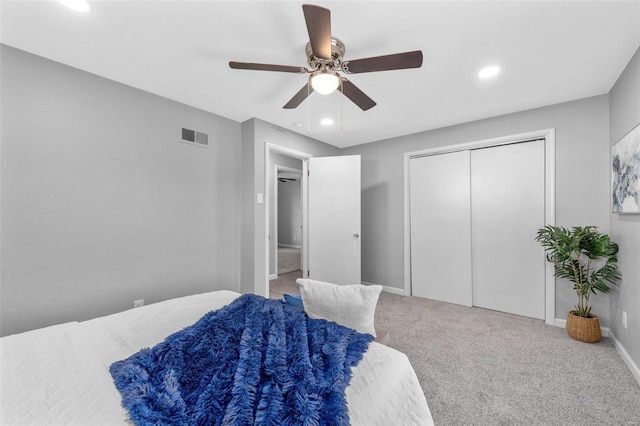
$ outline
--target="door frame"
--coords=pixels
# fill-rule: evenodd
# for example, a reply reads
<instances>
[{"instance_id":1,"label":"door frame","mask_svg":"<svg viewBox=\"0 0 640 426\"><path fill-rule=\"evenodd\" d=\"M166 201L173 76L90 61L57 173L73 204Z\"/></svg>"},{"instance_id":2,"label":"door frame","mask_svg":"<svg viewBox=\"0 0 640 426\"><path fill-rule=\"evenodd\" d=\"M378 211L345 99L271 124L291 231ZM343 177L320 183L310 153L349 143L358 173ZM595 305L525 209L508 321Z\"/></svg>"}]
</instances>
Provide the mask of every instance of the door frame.
<instances>
[{"instance_id":1,"label":"door frame","mask_svg":"<svg viewBox=\"0 0 640 426\"><path fill-rule=\"evenodd\" d=\"M410 212L410 176L409 171L410 159L424 156L442 154L452 152L498 146L528 141L536 139L545 139L545 225L555 225L555 128L544 129L472 142L432 148L404 153L404 280L403 287L404 295L408 296L412 294L411 283L411 257ZM550 262L545 262L545 324L555 325L555 282L554 269Z\"/></svg>"},{"instance_id":2,"label":"door frame","mask_svg":"<svg viewBox=\"0 0 640 426\"><path fill-rule=\"evenodd\" d=\"M279 229L278 225L280 205L278 201L279 184L278 177L279 172L285 172L294 173L300 176L301 182L300 180L301 195L302 193L302 170L280 165L274 165L274 186L276 193L273 209L274 215L274 232L275 248L274 256L275 270L273 274L269 274L269 280L278 278L278 265ZM300 213L304 218L304 210ZM268 248L271 249L271 243ZM269 264L267 268L271 268Z\"/></svg>"},{"instance_id":3,"label":"door frame","mask_svg":"<svg viewBox=\"0 0 640 426\"><path fill-rule=\"evenodd\" d=\"M270 202L270 195L271 179L275 179L275 175L269 167L270 161L271 153L277 153L302 160L302 179L301 183L302 211L302 273L303 278L307 278L308 264L308 198L307 194L308 178L308 159L314 155L272 143L266 142L265 147L264 179L265 183L265 194L264 198L265 214L265 268L264 272L265 292L265 297L269 297L269 289L270 241L269 236L271 203Z\"/></svg>"}]
</instances>

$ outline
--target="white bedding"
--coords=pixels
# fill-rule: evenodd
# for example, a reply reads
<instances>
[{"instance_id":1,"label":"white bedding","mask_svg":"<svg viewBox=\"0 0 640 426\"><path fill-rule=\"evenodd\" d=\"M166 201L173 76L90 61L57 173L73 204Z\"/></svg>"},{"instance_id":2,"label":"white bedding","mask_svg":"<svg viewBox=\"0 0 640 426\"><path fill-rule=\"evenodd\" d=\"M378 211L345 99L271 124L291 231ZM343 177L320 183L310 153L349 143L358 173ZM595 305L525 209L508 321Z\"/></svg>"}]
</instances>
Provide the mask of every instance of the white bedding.
<instances>
[{"instance_id":1,"label":"white bedding","mask_svg":"<svg viewBox=\"0 0 640 426\"><path fill-rule=\"evenodd\" d=\"M240 295L229 291L219 291L174 299L83 322L73 322L0 338L0 425L126 425L127 414L120 404L120 395L114 385L108 369L113 362L129 357L144 347L152 347L174 332L192 324L208 311L220 308ZM405 355L391 348L372 342L359 365L353 371L353 377L346 393L352 425L432 425L433 421L423 393L414 371Z\"/></svg>"}]
</instances>

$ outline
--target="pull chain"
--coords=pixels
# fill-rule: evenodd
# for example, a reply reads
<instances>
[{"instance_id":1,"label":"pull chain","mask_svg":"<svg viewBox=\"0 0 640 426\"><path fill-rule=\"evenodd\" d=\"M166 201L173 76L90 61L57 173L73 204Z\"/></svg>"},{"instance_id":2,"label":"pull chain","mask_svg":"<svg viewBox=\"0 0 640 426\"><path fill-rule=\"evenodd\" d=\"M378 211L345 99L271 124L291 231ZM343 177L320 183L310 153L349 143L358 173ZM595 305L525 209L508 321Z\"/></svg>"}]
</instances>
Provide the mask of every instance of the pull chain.
<instances>
[{"instance_id":1,"label":"pull chain","mask_svg":"<svg viewBox=\"0 0 640 426\"><path fill-rule=\"evenodd\" d=\"M310 82L308 82L307 87L307 130L309 134L311 133L310 128L310 105L311 101L310 96Z\"/></svg>"},{"instance_id":2,"label":"pull chain","mask_svg":"<svg viewBox=\"0 0 640 426\"><path fill-rule=\"evenodd\" d=\"M343 82L341 78L340 81L340 92L341 92L343 96L341 96L341 102L340 121L340 134L343 135L344 133L343 122L344 122L343 118L344 112L344 101Z\"/></svg>"}]
</instances>

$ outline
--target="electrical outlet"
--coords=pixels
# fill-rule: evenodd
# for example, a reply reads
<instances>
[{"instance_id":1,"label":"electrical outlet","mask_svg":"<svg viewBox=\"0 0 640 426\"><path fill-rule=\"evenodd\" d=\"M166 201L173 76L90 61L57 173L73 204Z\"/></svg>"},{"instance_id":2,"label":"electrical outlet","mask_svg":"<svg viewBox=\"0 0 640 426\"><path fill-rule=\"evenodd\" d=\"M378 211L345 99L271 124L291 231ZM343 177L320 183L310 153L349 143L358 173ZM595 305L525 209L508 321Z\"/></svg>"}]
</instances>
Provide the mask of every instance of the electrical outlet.
<instances>
[{"instance_id":1,"label":"electrical outlet","mask_svg":"<svg viewBox=\"0 0 640 426\"><path fill-rule=\"evenodd\" d=\"M627 329L627 315L626 311L623 311L622 314L622 324L625 329Z\"/></svg>"},{"instance_id":2,"label":"electrical outlet","mask_svg":"<svg viewBox=\"0 0 640 426\"><path fill-rule=\"evenodd\" d=\"M133 302L134 308L136 308L144 306L144 299L139 299L141 300L136 300Z\"/></svg>"}]
</instances>

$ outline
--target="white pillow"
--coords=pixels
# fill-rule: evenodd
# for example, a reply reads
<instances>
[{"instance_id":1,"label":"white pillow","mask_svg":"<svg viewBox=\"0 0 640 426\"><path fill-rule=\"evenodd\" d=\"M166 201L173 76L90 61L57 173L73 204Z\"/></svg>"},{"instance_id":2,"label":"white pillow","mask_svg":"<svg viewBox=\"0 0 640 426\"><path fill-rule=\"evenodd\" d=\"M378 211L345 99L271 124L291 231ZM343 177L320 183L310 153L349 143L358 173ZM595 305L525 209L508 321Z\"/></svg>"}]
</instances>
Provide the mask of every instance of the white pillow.
<instances>
[{"instance_id":1,"label":"white pillow","mask_svg":"<svg viewBox=\"0 0 640 426\"><path fill-rule=\"evenodd\" d=\"M341 285L308 279L298 279L297 282L300 288L304 309L310 318L316 318L325 319L356 330L362 333L367 333L376 337L374 322L375 309L382 287L381 285Z\"/></svg>"}]
</instances>

